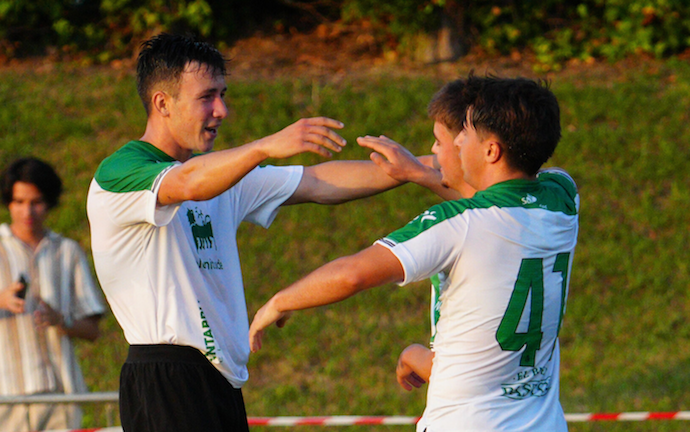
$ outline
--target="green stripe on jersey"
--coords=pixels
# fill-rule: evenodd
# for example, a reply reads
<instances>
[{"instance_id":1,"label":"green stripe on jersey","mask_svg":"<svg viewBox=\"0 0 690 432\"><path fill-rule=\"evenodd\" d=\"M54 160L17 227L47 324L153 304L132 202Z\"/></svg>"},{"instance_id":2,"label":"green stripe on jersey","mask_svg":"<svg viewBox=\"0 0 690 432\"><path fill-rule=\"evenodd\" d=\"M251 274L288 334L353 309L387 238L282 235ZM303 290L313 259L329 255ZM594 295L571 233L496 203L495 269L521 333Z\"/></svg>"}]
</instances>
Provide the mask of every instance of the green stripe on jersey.
<instances>
[{"instance_id":1,"label":"green stripe on jersey","mask_svg":"<svg viewBox=\"0 0 690 432\"><path fill-rule=\"evenodd\" d=\"M399 243L413 238L437 224L461 214L467 210L486 209L493 207L506 208L540 209L550 211L563 213L570 216L575 216L577 212L575 197L577 193L575 186L567 177L556 173L543 173L535 180L510 180L493 185L485 190L478 192L471 198L445 202L434 206L417 217L404 227L395 231L386 237L394 242Z\"/></svg>"},{"instance_id":2,"label":"green stripe on jersey","mask_svg":"<svg viewBox=\"0 0 690 432\"><path fill-rule=\"evenodd\" d=\"M152 189L155 179L164 170L177 162L171 157L153 145L142 141L131 141L102 162L96 172L95 179L101 188L108 191L117 193L134 192Z\"/></svg>"}]
</instances>

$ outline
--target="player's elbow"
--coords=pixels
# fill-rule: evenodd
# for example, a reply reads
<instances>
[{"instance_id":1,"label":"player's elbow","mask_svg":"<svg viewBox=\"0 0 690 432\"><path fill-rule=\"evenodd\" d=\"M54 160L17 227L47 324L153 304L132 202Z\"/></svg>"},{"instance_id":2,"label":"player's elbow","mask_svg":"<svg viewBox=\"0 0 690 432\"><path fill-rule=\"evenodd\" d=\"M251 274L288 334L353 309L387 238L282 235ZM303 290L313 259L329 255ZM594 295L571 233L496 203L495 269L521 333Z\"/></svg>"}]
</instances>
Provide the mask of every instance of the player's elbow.
<instances>
[{"instance_id":1,"label":"player's elbow","mask_svg":"<svg viewBox=\"0 0 690 432\"><path fill-rule=\"evenodd\" d=\"M351 260L343 259L341 270L339 273L339 277L340 281L339 284L347 294L348 297L364 290L371 288L370 278L363 272L360 266L358 266L353 262Z\"/></svg>"}]
</instances>

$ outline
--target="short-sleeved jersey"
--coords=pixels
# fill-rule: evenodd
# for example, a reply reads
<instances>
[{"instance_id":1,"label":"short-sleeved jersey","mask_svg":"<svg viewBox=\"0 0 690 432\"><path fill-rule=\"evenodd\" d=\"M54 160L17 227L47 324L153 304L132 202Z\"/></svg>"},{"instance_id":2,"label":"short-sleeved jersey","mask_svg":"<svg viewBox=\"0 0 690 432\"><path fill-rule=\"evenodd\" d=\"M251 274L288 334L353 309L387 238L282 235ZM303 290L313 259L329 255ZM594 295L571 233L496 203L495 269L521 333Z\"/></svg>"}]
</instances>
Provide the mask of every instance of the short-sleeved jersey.
<instances>
[{"instance_id":1,"label":"short-sleeved jersey","mask_svg":"<svg viewBox=\"0 0 690 432\"><path fill-rule=\"evenodd\" d=\"M496 184L468 199L446 202L430 208L407 225L377 242L389 248L401 262L405 275L402 285L427 278L442 272L447 275L440 293L433 348L435 353L428 390L426 411L418 424L418 431L542 431L555 432L568 430L559 400L559 357L558 336L566 306L569 278L578 231L579 196L574 182L563 170L551 169L541 172L536 180L512 180Z\"/></svg>"},{"instance_id":2,"label":"short-sleeved jersey","mask_svg":"<svg viewBox=\"0 0 690 432\"><path fill-rule=\"evenodd\" d=\"M179 163L151 144L133 140L102 162L91 183L88 195L87 210L91 228L92 248L96 272L107 299L129 344L170 344L191 346L200 350L237 389L249 378L246 366L249 354L247 313L236 238L237 229L242 221L248 221L267 228L276 216L279 206L294 193L302 177L302 167L269 167L255 168L229 190L208 201L187 201L178 205L157 206L157 195L163 177Z\"/></svg>"}]
</instances>

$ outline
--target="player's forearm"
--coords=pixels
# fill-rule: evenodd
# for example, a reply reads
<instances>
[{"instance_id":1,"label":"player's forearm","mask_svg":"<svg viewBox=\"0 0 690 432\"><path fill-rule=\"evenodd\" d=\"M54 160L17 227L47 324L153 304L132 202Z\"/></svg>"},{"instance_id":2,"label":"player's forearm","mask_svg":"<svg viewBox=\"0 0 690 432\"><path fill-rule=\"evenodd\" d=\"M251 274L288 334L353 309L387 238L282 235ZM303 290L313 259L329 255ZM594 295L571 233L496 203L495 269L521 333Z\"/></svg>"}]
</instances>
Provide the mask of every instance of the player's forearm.
<instances>
[{"instance_id":1,"label":"player's forearm","mask_svg":"<svg viewBox=\"0 0 690 432\"><path fill-rule=\"evenodd\" d=\"M326 264L278 293L270 301L275 309L280 312L286 312L311 308L339 302L365 289L369 288L359 276L348 271L350 267L347 263L349 257L344 257Z\"/></svg>"},{"instance_id":2,"label":"player's forearm","mask_svg":"<svg viewBox=\"0 0 690 432\"><path fill-rule=\"evenodd\" d=\"M401 264L390 250L380 245L376 244L358 253L334 261L323 266L272 297L267 304L260 308L250 326L249 339L252 352L256 352L261 348L264 329L274 323L281 325L287 317L286 314L292 311L329 304L345 299L362 290L384 284L403 280L404 272Z\"/></svg>"},{"instance_id":3,"label":"player's forearm","mask_svg":"<svg viewBox=\"0 0 690 432\"><path fill-rule=\"evenodd\" d=\"M392 178L371 161L333 161L305 167L305 188L297 193L293 200L286 204L292 204L300 202L313 202L323 204L337 204L374 195L398 186L405 183Z\"/></svg>"},{"instance_id":4,"label":"player's forearm","mask_svg":"<svg viewBox=\"0 0 690 432\"><path fill-rule=\"evenodd\" d=\"M285 312L309 308L334 303L345 299L361 291L388 283L402 281L404 274L403 267L390 250L380 245L376 244L355 254L337 259L323 266L275 295L273 299L274 305L279 312Z\"/></svg>"},{"instance_id":5,"label":"player's forearm","mask_svg":"<svg viewBox=\"0 0 690 432\"><path fill-rule=\"evenodd\" d=\"M442 184L442 176L435 156L429 155L417 157L421 164L414 171L409 173L408 181L428 189L445 200L454 200L471 197L475 191L465 189L458 191L450 188Z\"/></svg>"},{"instance_id":6,"label":"player's forearm","mask_svg":"<svg viewBox=\"0 0 690 432\"><path fill-rule=\"evenodd\" d=\"M440 171L432 168L428 168L419 174L413 181L414 183L426 188L445 200L455 200L468 197L457 191L442 184L442 175Z\"/></svg>"}]
</instances>

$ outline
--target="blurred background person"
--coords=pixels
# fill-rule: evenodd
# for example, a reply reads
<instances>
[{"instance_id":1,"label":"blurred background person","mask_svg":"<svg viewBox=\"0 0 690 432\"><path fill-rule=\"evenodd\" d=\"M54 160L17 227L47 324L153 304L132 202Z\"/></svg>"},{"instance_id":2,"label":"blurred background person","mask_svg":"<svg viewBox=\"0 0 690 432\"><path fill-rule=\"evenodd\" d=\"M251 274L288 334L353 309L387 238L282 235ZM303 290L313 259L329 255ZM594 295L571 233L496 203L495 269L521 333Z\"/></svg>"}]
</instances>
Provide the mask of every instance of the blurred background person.
<instances>
[{"instance_id":1,"label":"blurred background person","mask_svg":"<svg viewBox=\"0 0 690 432\"><path fill-rule=\"evenodd\" d=\"M36 158L21 158L11 163L0 177L3 203L9 209L10 223L0 224L0 396L83 393L87 391L81 370L74 352L73 337L94 341L99 335L99 321L105 310L102 296L93 279L90 267L79 244L48 229L44 225L47 215L58 203L63 183L50 165ZM0 430L7 432L32 430L81 428L82 413L77 404L33 404L29 405L0 405Z\"/></svg>"}]
</instances>

